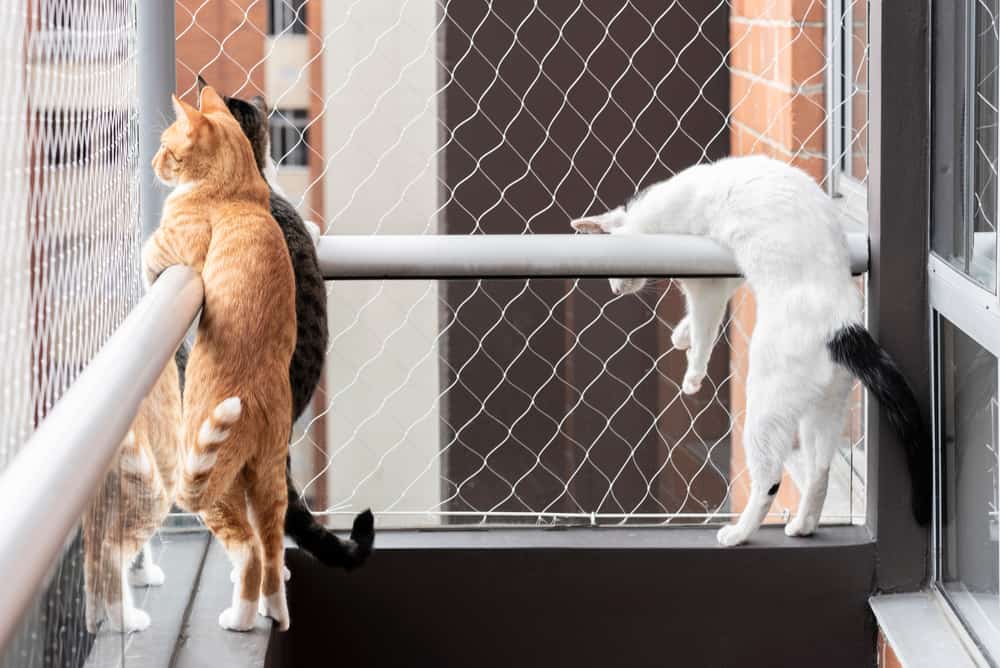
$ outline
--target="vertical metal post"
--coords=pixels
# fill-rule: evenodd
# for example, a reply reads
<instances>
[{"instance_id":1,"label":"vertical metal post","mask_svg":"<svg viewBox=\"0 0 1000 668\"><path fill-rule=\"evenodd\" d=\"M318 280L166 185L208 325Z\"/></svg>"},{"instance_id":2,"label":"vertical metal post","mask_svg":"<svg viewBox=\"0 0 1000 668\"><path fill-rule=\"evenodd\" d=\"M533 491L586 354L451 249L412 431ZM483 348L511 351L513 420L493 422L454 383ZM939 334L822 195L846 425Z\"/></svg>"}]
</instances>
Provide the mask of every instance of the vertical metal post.
<instances>
[{"instance_id":1,"label":"vertical metal post","mask_svg":"<svg viewBox=\"0 0 1000 668\"><path fill-rule=\"evenodd\" d=\"M176 89L175 60L175 0L144 0L136 3L138 38L138 107L140 158L140 211L143 239L148 238L158 226L166 193L155 177L150 164L159 146L159 135L173 117L171 95Z\"/></svg>"}]
</instances>

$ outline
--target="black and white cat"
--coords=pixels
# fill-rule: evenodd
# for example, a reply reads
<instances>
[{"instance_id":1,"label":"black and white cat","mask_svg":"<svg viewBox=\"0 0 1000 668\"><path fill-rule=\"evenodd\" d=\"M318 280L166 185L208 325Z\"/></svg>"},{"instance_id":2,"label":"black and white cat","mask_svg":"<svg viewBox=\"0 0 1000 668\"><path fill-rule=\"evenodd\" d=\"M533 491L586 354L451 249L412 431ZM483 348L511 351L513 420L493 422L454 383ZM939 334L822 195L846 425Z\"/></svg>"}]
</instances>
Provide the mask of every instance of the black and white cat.
<instances>
[{"instance_id":1,"label":"black and white cat","mask_svg":"<svg viewBox=\"0 0 1000 668\"><path fill-rule=\"evenodd\" d=\"M647 189L622 208L573 221L572 226L580 232L606 234L686 234L707 236L730 250L757 300L757 320L750 344L744 445L751 482L751 495L737 523L723 527L716 536L723 546L737 545L747 540L762 523L778 490L784 462L791 453L797 434L806 467L800 507L784 531L790 536L807 536L816 529L825 499L832 456L842 444L850 391L855 375L880 402L905 446L912 478L914 514L921 523L930 520L930 440L913 393L896 365L862 326L862 301L851 275L847 241L833 202L805 172L764 156L748 156L692 167ZM682 390L689 394L699 390L727 303L742 279L701 279L680 281L686 296L687 314L674 331L673 344L687 350L688 364ZM610 279L614 294L632 293L642 289L647 279Z\"/></svg>"},{"instance_id":2,"label":"black and white cat","mask_svg":"<svg viewBox=\"0 0 1000 668\"><path fill-rule=\"evenodd\" d=\"M297 420L306 409L318 384L323 368L328 341L327 302L325 283L319 268L315 247L320 235L319 227L310 222L304 222L294 207L285 197L277 181L277 172L270 153L270 137L266 102L259 96L248 101L233 97L223 96L226 104L250 141L258 167L271 189L270 203L272 215L282 230L292 262L296 285L297 341L289 369L293 400L293 420ZM361 565L372 551L374 539L374 519L369 509L355 517L349 540L340 539L316 520L294 486L289 462L286 466L288 501L285 522L285 535L294 539L298 546L326 565L351 569ZM199 90L208 84L199 75L198 82Z\"/></svg>"}]
</instances>

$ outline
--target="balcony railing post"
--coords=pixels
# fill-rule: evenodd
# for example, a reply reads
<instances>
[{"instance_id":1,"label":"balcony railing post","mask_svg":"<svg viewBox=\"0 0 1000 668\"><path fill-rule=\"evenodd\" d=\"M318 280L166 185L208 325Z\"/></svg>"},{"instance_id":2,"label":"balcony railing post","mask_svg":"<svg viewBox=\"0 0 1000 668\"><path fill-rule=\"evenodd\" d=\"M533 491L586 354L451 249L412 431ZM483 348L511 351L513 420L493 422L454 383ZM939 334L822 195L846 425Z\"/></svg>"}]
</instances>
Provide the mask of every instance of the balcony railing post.
<instances>
[{"instance_id":1,"label":"balcony railing post","mask_svg":"<svg viewBox=\"0 0 1000 668\"><path fill-rule=\"evenodd\" d=\"M140 210L143 238L148 238L158 226L166 191L157 183L150 164L159 146L159 135L173 115L171 97L176 87L175 62L175 2L154 0L136 3L138 38L138 104L140 167Z\"/></svg>"}]
</instances>

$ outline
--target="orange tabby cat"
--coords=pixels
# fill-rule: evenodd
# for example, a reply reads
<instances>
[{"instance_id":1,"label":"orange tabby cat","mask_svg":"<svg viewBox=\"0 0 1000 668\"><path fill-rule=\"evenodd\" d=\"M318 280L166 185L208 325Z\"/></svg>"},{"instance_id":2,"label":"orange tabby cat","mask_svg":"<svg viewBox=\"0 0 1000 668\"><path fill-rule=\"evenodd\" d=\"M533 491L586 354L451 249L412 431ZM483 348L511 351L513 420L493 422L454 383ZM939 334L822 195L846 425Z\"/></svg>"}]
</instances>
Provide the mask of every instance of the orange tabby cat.
<instances>
[{"instance_id":1,"label":"orange tabby cat","mask_svg":"<svg viewBox=\"0 0 1000 668\"><path fill-rule=\"evenodd\" d=\"M283 579L283 525L286 506L285 460L291 427L291 394L288 371L296 336L293 271L282 233L270 214L269 189L256 166L250 143L218 94L208 86L202 93L198 110L174 97L177 121L165 130L152 165L160 181L176 187L165 203L160 227L143 249L143 263L150 281L171 264L187 264L202 274L205 301L187 371L183 403L183 440L185 455L178 491L178 504L200 515L225 547L238 575L231 607L220 614L219 623L229 630L250 630L258 610L276 620L283 631L290 626Z\"/></svg>"},{"instance_id":2,"label":"orange tabby cat","mask_svg":"<svg viewBox=\"0 0 1000 668\"><path fill-rule=\"evenodd\" d=\"M148 543L170 509L174 491L180 444L181 401L177 366L172 359L167 365L152 390L143 401L117 456L97 494L83 517L84 561L86 600L85 616L88 631L95 633L102 620L110 630L130 632L144 630L150 623L149 615L133 606L129 585L138 586L163 584L164 574L153 562ZM142 547L145 557L141 567L132 571L125 583L125 570Z\"/></svg>"}]
</instances>

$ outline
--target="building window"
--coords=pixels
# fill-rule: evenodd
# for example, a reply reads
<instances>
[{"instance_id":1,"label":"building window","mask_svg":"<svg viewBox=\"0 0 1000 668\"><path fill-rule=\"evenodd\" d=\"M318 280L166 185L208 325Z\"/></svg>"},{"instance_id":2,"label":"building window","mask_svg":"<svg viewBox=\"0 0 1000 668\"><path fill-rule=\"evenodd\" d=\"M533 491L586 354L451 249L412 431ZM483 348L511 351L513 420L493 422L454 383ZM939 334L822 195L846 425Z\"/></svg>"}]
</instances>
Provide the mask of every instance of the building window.
<instances>
[{"instance_id":1,"label":"building window","mask_svg":"<svg viewBox=\"0 0 1000 668\"><path fill-rule=\"evenodd\" d=\"M268 34L272 35L291 34L306 34L306 25L307 17L306 12L307 0L269 0L269 13Z\"/></svg>"},{"instance_id":2,"label":"building window","mask_svg":"<svg viewBox=\"0 0 1000 668\"><path fill-rule=\"evenodd\" d=\"M309 133L308 126L309 122L307 109L275 109L270 118L271 152L274 162L281 166L308 166L308 139Z\"/></svg>"}]
</instances>

